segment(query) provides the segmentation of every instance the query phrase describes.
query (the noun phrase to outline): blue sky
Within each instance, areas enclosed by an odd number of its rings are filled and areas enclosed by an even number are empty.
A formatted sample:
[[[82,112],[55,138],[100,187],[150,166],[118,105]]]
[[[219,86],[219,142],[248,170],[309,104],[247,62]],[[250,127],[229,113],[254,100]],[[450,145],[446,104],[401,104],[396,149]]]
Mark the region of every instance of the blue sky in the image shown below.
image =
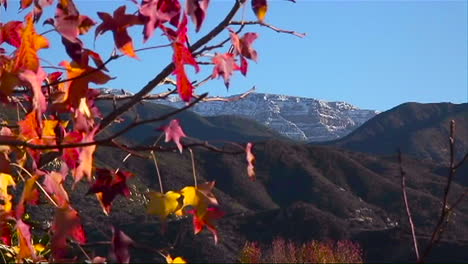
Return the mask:
[[[265,21],[278,27],[308,33],[304,39],[289,35],[277,33],[265,28],[248,27],[246,31],[255,31],[261,35],[254,45],[259,55],[258,63],[251,63],[247,78],[236,73],[227,91],[222,80],[214,80],[200,88],[199,93],[209,91],[211,95],[224,96],[241,93],[255,85],[258,92],[273,93],[309,97],[332,101],[346,101],[362,108],[385,110],[407,101],[424,102],[447,102],[460,103],[468,101],[468,36],[467,1],[351,1],[327,1],[297,0],[296,4],[286,1],[270,0],[270,8]],[[139,52],[140,60],[124,58],[109,64],[111,75],[118,77],[105,87],[122,88],[135,92],[144,85],[167,63],[172,53],[167,49]],[[191,34],[191,42],[195,41],[219,21],[231,6],[233,1],[221,0],[212,0],[205,23],[200,34]],[[131,4],[127,1],[96,1],[74,0],[80,10],[100,22],[95,13],[99,10],[110,12],[123,3]],[[132,31],[137,48],[168,43],[158,33],[145,44],[142,43],[141,28]],[[113,45],[111,33],[107,33],[96,41],[95,50],[107,55],[111,53]],[[58,45],[41,54],[53,64],[68,59]],[[1,11],[0,16],[2,22],[12,18],[21,19],[24,13],[16,15],[17,3],[11,0],[8,13]],[[236,18],[254,19],[250,4]],[[212,66],[206,66],[202,72],[191,77],[202,79],[211,74]],[[84,38],[87,47],[93,48],[93,32]],[[51,7],[44,17],[49,17],[54,13]],[[53,32],[47,36],[55,40]],[[219,51],[225,52],[228,47]]]

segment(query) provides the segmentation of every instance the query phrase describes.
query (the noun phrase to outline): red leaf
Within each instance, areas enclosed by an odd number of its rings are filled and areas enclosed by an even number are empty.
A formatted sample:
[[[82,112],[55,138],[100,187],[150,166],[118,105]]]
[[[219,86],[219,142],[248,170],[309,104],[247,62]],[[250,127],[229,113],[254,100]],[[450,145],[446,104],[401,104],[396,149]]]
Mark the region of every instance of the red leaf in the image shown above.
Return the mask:
[[[134,176],[129,172],[120,170],[117,172],[106,169],[98,168],[96,170],[96,180],[93,184],[88,191],[88,194],[92,193],[96,193],[98,199],[102,207],[105,214],[107,215],[110,213],[112,204],[113,201],[118,194],[128,197],[130,195],[130,191],[126,183],[127,179]]]
[[[188,37],[187,39],[187,17],[184,15],[176,33],[176,38],[173,44],[174,53],[173,57],[173,61],[175,65],[174,75],[176,75],[178,92],[182,100],[188,102],[192,97],[193,90],[193,86],[189,80],[186,74],[184,65],[187,64],[194,66],[197,73],[199,70],[199,66],[193,57],[187,46]]]
[[[197,234],[202,231],[205,226],[206,226],[209,231],[213,233],[214,237],[215,244],[217,244],[218,240],[218,234],[217,230],[215,226],[215,221],[223,217],[225,214],[224,212],[215,207],[211,207],[207,209],[206,213],[200,216],[197,212],[196,209],[188,211],[188,213],[193,214],[194,233]]]
[[[237,34],[231,30],[230,31],[231,41],[237,54],[241,54],[240,55],[252,60],[256,61],[257,59],[257,52],[253,49],[252,45],[254,41],[258,38],[258,34],[253,32],[249,32],[244,34],[242,38],[239,38]]]
[[[57,172],[53,171],[45,175],[44,183],[44,187],[47,192],[53,199],[57,204],[60,207],[67,207],[69,204],[69,199],[67,191],[64,189],[63,184],[64,180],[64,176]]]
[[[247,143],[245,151],[246,151],[246,159],[248,164],[247,169],[247,173],[249,177],[252,181],[255,181],[255,172],[254,167],[255,161],[255,157],[252,152],[253,144],[249,142],[250,143]]]
[[[144,22],[144,41],[146,42],[152,35],[157,27],[162,26],[164,23],[169,22],[175,26],[177,26],[181,12],[181,8],[180,4],[178,0],[143,0],[142,4],[139,11],[140,15]]]
[[[38,68],[37,73],[30,70],[26,70],[20,73],[20,79],[24,81],[28,82],[32,89],[33,95],[33,101],[32,105],[34,111],[38,111],[38,116],[40,121],[43,113],[46,111],[47,105],[45,97],[42,91],[42,84],[47,76],[46,72],[42,68]]]
[[[112,256],[116,261],[118,263],[129,263],[130,261],[129,246],[130,246],[134,243],[133,240],[120,230],[114,227],[112,227],[112,235],[113,233],[112,242]]]
[[[2,26],[1,25],[0,32],[0,45],[3,41],[17,48],[21,45],[21,34],[23,27],[23,23],[20,21],[10,21]]]
[[[226,87],[229,87],[229,81],[233,71],[241,69],[236,63],[235,58],[233,53],[226,53],[222,54],[217,54],[212,60],[212,61],[215,65],[212,75],[212,78],[216,78],[220,76],[220,75],[223,77],[224,81]]]
[[[205,18],[206,14],[210,1],[211,0],[187,0],[186,3],[187,13],[195,24],[196,26],[196,31],[197,33],[200,29]]]
[[[92,178],[93,155],[96,148],[96,145],[89,145],[91,146],[86,146],[81,148],[79,156],[79,164],[76,168],[74,172],[74,174],[75,184],[80,181],[83,177],[87,177],[90,182]],[[94,135],[96,131],[96,129],[93,130],[83,137],[82,143],[91,142],[94,140]]]
[[[62,37],[73,43],[79,42],[78,36],[79,34],[79,29],[80,17],[79,12],[74,4],[72,0],[68,0],[67,3],[63,3],[63,5],[61,0],[57,5],[55,16],[55,21],[52,22],[58,32],[60,33]]]
[[[53,234],[51,239],[51,243],[52,253],[56,260],[60,260],[65,254],[65,250],[67,247],[67,238],[72,239],[80,244],[86,243],[86,236],[77,211],[70,206],[61,208],[57,208],[51,230],[52,230]]]
[[[246,76],[248,69],[248,62],[246,58],[242,56],[240,56],[241,63],[240,70],[243,75]]]
[[[11,246],[11,239],[12,235],[11,230],[8,224],[7,219],[4,219],[3,215],[2,218],[0,220],[0,243],[5,244],[3,245]]]
[[[252,6],[252,8],[255,14],[260,21],[263,21],[266,15],[268,9],[268,5],[267,0],[252,0],[251,4]]]
[[[112,31],[115,43],[117,48],[125,54],[132,57],[136,58],[137,56],[134,51],[132,39],[128,33],[126,28],[137,24],[141,24],[139,17],[135,15],[125,14],[126,7],[124,4],[114,11],[113,16],[107,13],[98,12],[98,16],[104,21],[96,28],[95,35],[95,39],[99,35],[104,33],[107,31]]]
[[[173,141],[177,146],[181,154],[183,147],[181,143],[180,144],[180,139],[184,137],[186,137],[186,135],[180,125],[180,121],[176,119],[174,119],[167,125],[160,128],[161,131],[162,129],[165,133],[165,142]]]

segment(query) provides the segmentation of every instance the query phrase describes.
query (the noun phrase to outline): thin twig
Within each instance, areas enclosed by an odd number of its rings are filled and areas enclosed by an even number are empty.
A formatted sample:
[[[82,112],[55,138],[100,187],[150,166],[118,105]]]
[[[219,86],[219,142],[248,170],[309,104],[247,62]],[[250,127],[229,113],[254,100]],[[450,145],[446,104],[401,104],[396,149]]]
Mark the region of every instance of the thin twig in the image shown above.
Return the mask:
[[[234,21],[230,22],[230,25],[260,25],[271,29],[279,33],[291,34],[292,35],[302,38],[306,36],[306,33],[299,33],[295,31],[289,30],[285,30],[272,25],[265,22],[259,21]]]
[[[164,192],[162,183],[162,179],[159,168],[156,157],[154,150],[151,150],[150,153],[152,157],[156,170],[158,178],[158,182],[160,187],[160,191],[163,195]],[[157,139],[153,145],[153,146],[157,146],[158,142],[159,142],[163,135],[163,133],[161,133],[159,137]]]
[[[453,180],[453,177],[455,173],[454,162],[455,127],[455,121],[451,119],[450,126],[449,146],[450,150],[449,167],[449,172],[446,185],[444,191],[442,206],[439,219],[432,233],[431,238],[422,256],[418,262],[422,263],[427,256],[431,251],[434,245],[439,241],[442,234],[443,229],[442,228],[447,217],[449,212],[448,210],[449,208],[447,205],[448,201],[448,197]]]
[[[411,230],[412,240],[413,238],[413,244],[416,256],[416,259],[419,263],[420,257],[419,248],[414,225],[409,204],[407,197],[406,184],[406,173],[403,169],[402,160],[402,154],[400,148],[398,151],[398,159],[400,172],[402,193],[406,211]]]
[[[193,152],[191,148],[188,148],[189,151],[191,156],[192,170],[193,172],[194,186],[197,187],[197,179],[196,175],[195,164]]]

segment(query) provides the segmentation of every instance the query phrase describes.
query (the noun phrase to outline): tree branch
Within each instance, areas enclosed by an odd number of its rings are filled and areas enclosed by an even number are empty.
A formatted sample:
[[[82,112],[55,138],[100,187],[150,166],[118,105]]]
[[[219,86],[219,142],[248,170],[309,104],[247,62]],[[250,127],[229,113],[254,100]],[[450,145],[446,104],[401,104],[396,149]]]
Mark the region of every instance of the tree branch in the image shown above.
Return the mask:
[[[400,148],[398,151],[398,159],[400,172],[401,180],[401,184],[403,199],[405,206],[406,212],[410,226],[411,230],[411,233],[413,241],[413,245],[415,252],[418,263],[420,259],[419,248],[414,225],[413,220],[410,209],[409,204],[407,197],[406,186],[406,173],[403,169],[402,160],[402,154]]]
[[[105,117],[100,123],[98,133],[100,132],[109,125],[118,117],[129,109],[136,104],[142,100],[142,98],[148,94],[160,83],[173,72],[174,68],[174,64],[171,62],[154,78],[137,93],[124,104],[116,109]],[[245,1],[246,0],[237,0],[231,10],[225,18],[214,28],[190,47],[190,50],[192,53],[207,43],[219,34],[222,30],[228,26],[234,16],[240,8]]]
[[[289,30],[285,30],[272,25],[261,21],[233,21],[229,24],[232,25],[260,25],[271,29],[279,33],[291,34],[292,35],[302,38],[306,36],[306,33],[299,33],[295,31]]]

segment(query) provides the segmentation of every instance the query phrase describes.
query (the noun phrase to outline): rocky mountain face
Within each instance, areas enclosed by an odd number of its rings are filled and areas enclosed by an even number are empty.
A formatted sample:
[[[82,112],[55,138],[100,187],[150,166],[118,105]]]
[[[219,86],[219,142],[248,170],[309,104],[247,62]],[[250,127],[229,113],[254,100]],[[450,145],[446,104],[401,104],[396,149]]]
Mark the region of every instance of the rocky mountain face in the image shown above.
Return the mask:
[[[192,111],[203,116],[236,115],[246,117],[261,123],[285,136],[295,140],[316,142],[337,139],[349,134],[365,122],[379,113],[373,110],[360,109],[346,102],[328,102],[311,98],[300,97],[260,93],[254,93],[242,99],[230,102],[216,101],[202,102],[193,107]],[[157,102],[178,108],[184,106],[184,102],[181,101],[178,96],[174,96],[165,101]]]

